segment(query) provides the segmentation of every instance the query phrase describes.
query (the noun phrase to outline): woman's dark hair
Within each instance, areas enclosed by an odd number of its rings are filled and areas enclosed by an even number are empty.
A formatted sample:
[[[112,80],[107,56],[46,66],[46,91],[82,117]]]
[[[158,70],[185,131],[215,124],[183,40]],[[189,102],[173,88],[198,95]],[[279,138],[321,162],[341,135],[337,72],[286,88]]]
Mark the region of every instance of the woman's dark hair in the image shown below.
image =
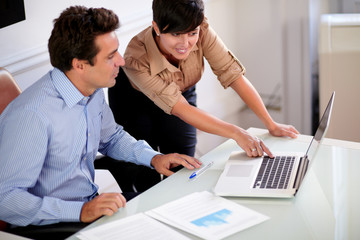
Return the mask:
[[[95,43],[95,39],[97,36],[111,32],[115,30],[120,26],[118,17],[113,11],[102,8],[88,8],[81,6],[73,6],[64,10],[58,18],[54,20],[54,27],[48,42],[48,46],[51,64],[57,68],[64,72],[70,70],[72,67],[72,60],[75,58],[88,61],[90,65],[94,64],[93,60],[94,58],[100,50]]]
[[[153,12],[153,19],[159,28],[160,33],[184,33],[192,31],[202,23],[204,18],[204,5],[202,0],[153,0],[152,6]]]

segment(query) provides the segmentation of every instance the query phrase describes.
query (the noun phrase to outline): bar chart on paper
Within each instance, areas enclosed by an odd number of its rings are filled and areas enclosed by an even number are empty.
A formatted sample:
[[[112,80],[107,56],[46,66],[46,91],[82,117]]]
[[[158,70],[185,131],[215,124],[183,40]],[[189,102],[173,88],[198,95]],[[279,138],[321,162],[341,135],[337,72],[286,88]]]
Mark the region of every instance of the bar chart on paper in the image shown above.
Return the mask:
[[[192,223],[197,226],[199,227],[203,227],[207,228],[220,225],[228,224],[230,223],[225,220],[231,215],[232,212],[230,210],[226,209],[223,209],[219,211],[206,216],[195,220],[190,223]]]

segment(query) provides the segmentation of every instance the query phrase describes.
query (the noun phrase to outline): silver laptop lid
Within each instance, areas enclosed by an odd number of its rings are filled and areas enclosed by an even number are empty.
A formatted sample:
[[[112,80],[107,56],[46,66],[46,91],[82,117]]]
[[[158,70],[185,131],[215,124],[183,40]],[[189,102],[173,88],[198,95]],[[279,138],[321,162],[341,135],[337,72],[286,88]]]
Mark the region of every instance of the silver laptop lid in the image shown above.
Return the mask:
[[[318,148],[319,143],[320,144],[326,133],[328,128],[333,105],[335,94],[335,92],[333,92],[327,106],[319,123],[318,127],[312,140],[307,150],[306,155],[306,156],[310,162],[314,157]]]
[[[310,165],[311,165],[318,149],[318,147],[322,140],[325,135],[329,125],[332,108],[334,100],[335,92],[333,92],[328,104],[319,123],[319,125],[315,133],[314,137],[313,137],[307,150],[305,156],[301,159],[299,168],[297,173],[295,182],[294,187],[296,190],[295,194],[297,193],[300,186]]]

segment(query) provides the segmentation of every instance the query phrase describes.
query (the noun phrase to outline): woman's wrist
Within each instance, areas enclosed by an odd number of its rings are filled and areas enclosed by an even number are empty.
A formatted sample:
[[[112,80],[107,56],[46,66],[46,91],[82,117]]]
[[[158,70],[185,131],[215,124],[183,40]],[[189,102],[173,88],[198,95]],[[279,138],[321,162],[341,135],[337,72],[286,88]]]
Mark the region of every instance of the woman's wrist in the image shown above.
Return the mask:
[[[277,125],[275,121],[274,121],[270,118],[268,121],[264,122],[265,127],[269,130],[267,131],[271,131],[270,132],[275,130],[277,127]]]
[[[233,129],[231,130],[231,134],[229,138],[235,140],[237,143],[238,141],[240,136],[241,136],[247,131],[243,129],[242,128],[235,125],[232,125]]]

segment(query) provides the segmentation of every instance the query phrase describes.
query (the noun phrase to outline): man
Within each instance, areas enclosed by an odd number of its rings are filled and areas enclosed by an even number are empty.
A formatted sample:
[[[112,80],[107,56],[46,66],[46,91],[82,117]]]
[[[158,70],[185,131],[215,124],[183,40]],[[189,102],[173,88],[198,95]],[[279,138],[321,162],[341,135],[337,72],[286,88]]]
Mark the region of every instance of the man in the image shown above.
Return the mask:
[[[189,169],[199,168],[201,163],[197,159],[184,155],[176,154],[162,155],[154,150],[145,142],[136,140],[115,123],[112,113],[105,101],[101,88],[113,86],[120,66],[124,65],[124,60],[118,52],[119,43],[115,31],[119,26],[118,18],[112,11],[101,8],[88,8],[78,6],[67,8],[55,22],[48,45],[51,63],[55,68],[27,89],[7,107],[0,117],[0,219],[12,225],[12,232],[21,234],[30,228],[21,228],[17,226],[44,225],[56,228],[58,222],[78,222],[89,223],[104,215],[112,215],[120,208],[125,206],[126,200],[122,194],[113,193],[97,194],[97,187],[94,181],[94,160],[98,151],[117,160],[123,160],[155,168],[158,172],[168,176],[172,174],[169,169],[180,164]],[[56,234],[54,229],[50,228],[51,239],[65,237]],[[29,227],[41,231],[42,227]]]

